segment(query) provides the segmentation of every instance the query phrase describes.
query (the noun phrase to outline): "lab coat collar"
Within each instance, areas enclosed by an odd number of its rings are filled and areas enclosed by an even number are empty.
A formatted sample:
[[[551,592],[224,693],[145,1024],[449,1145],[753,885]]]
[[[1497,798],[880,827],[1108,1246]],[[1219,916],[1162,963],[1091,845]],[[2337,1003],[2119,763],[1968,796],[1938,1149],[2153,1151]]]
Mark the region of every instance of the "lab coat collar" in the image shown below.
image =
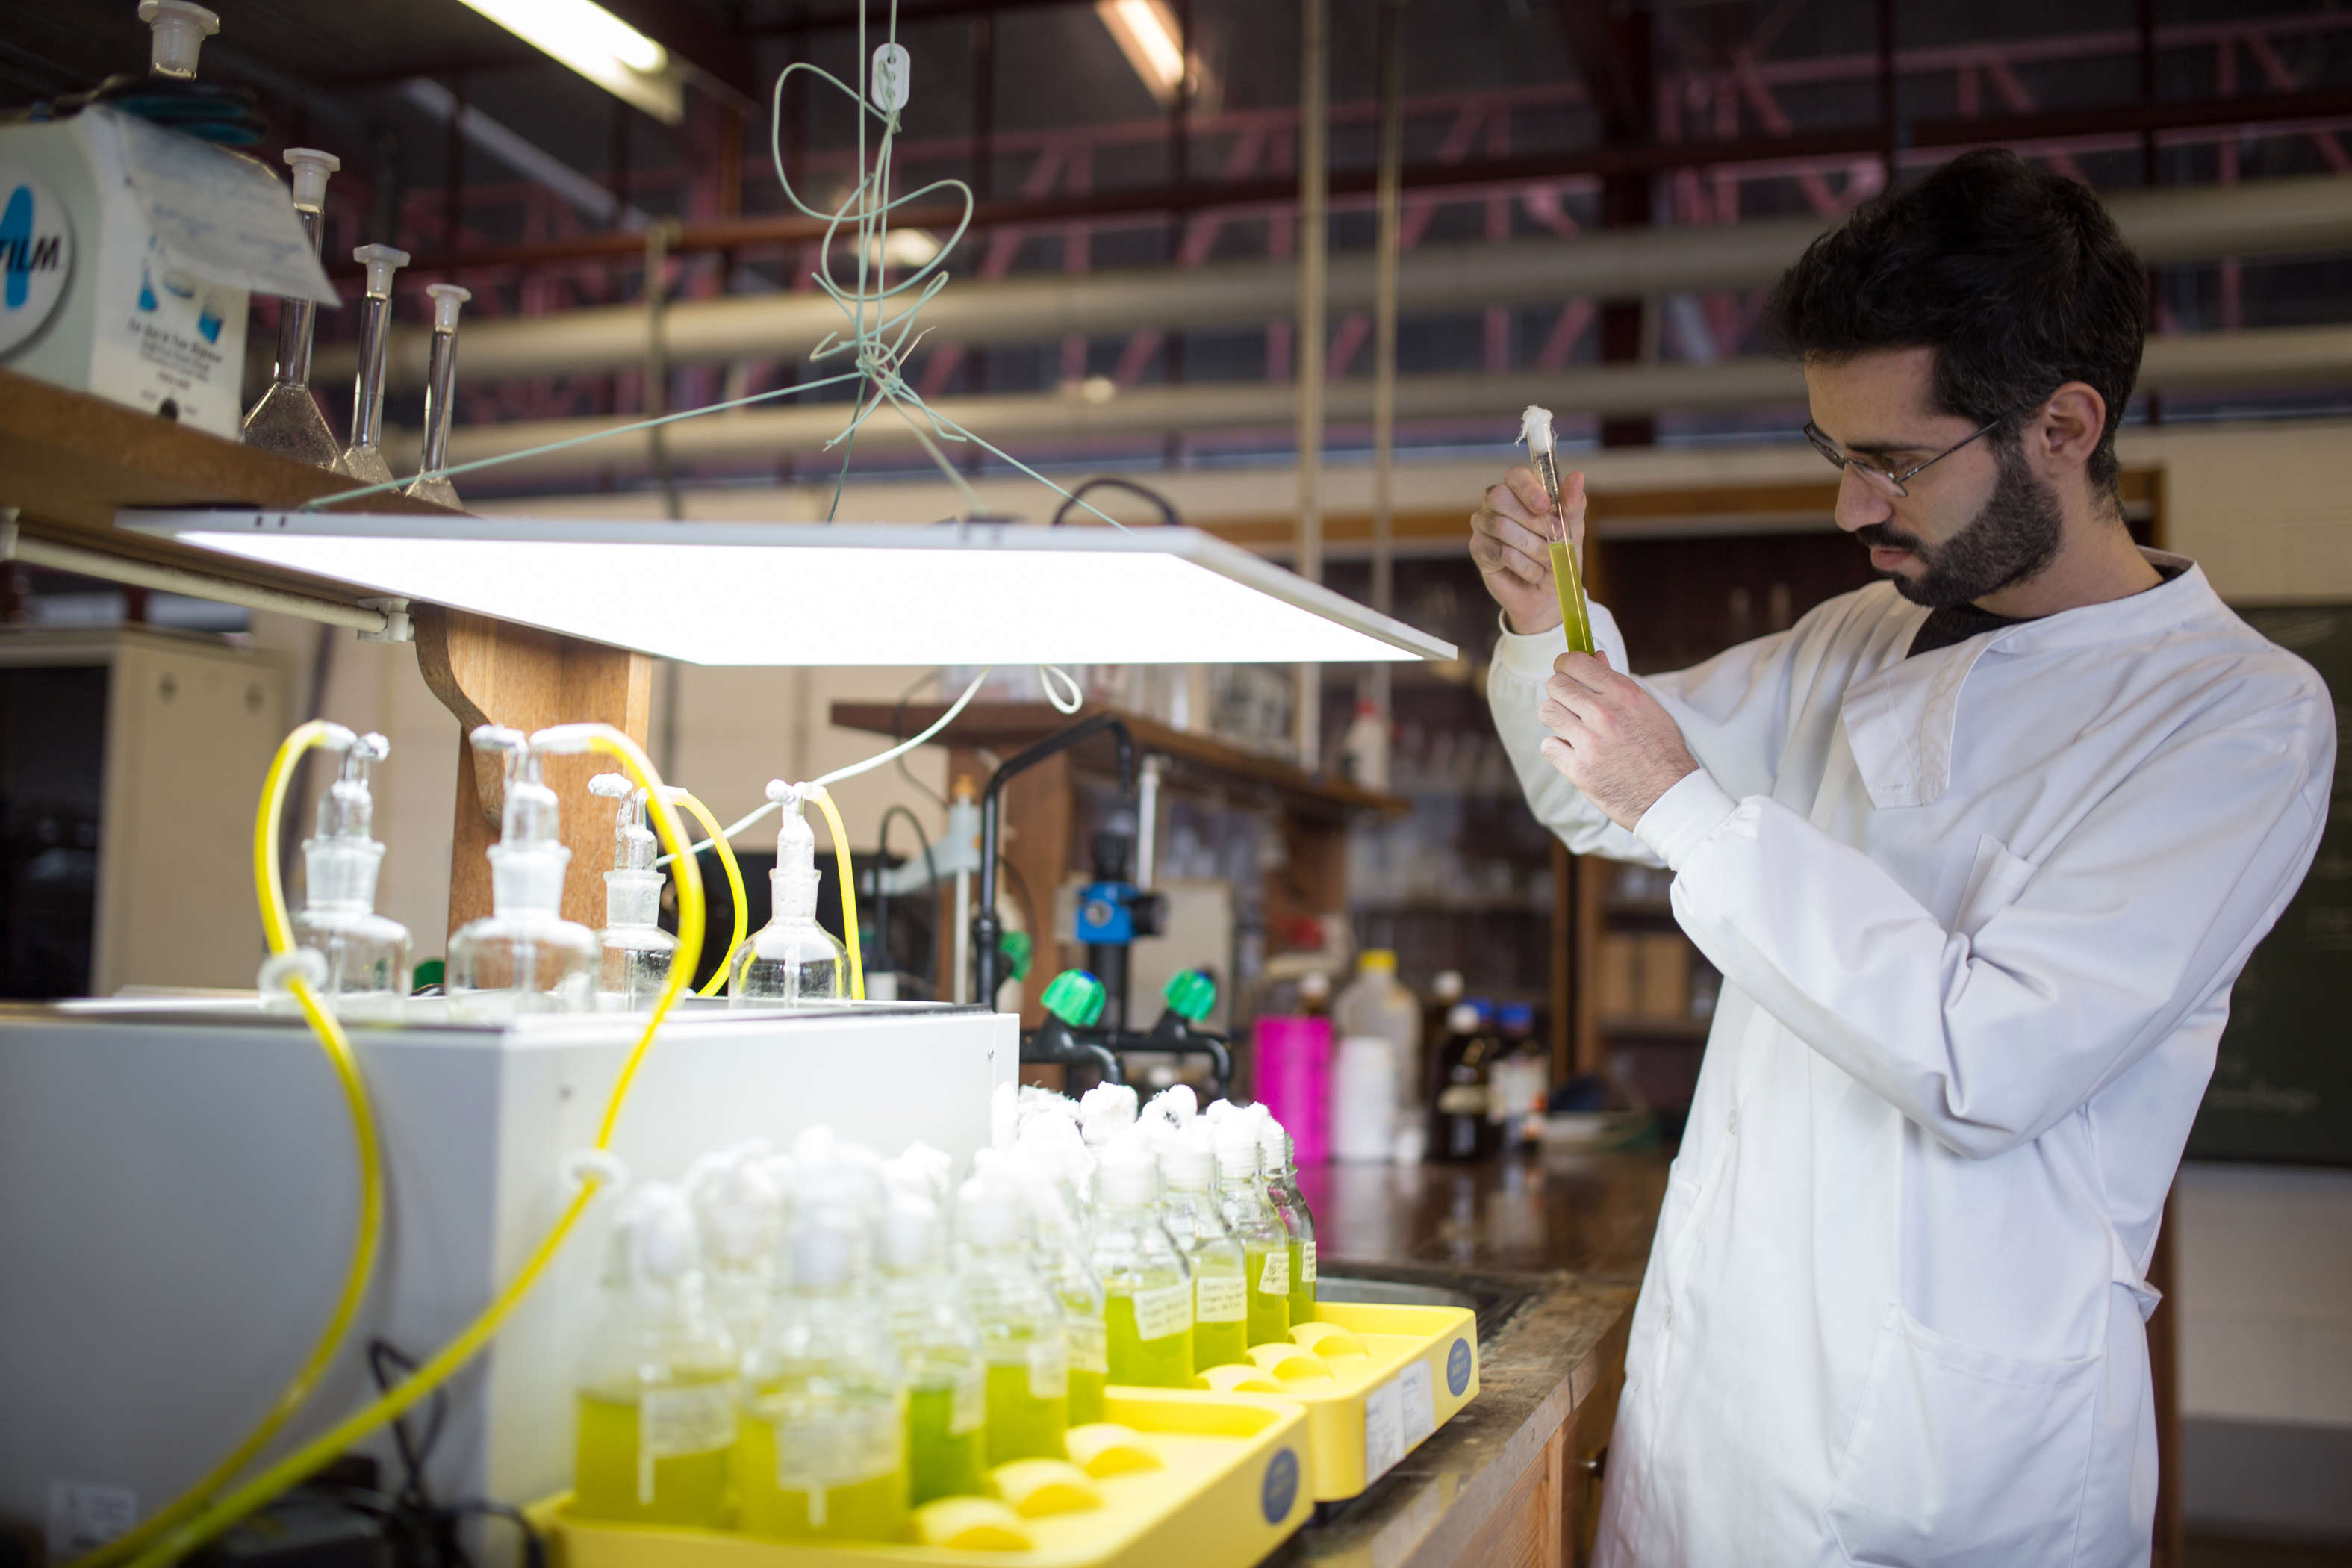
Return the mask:
[[[2139,594],[2004,627],[1913,658],[1905,657],[1913,637],[1901,635],[1888,646],[1882,668],[1859,675],[1847,689],[1841,707],[1848,742],[1874,805],[1881,809],[1930,805],[1948,788],[1958,695],[1979,659],[1996,650],[2007,658],[2150,638],[2223,608],[2200,567],[2188,558],[2143,547],[2142,555],[2159,568],[2178,568],[2179,574]],[[1918,616],[1917,607],[1900,603],[1897,613]]]

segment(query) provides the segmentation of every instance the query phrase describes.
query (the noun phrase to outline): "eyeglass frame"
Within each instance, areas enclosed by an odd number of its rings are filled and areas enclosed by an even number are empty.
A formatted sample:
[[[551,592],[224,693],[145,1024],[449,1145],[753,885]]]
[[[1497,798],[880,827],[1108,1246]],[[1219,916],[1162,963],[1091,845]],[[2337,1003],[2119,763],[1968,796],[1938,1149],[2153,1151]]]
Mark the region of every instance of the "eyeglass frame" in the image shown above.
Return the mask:
[[[1906,483],[1927,468],[1981,438],[2014,416],[2014,412],[1997,417],[1958,442],[1899,474],[1843,453],[1810,417],[1802,427],[1802,433],[1815,450],[1842,472],[1849,468],[1891,487],[1894,499],[1909,499]]]

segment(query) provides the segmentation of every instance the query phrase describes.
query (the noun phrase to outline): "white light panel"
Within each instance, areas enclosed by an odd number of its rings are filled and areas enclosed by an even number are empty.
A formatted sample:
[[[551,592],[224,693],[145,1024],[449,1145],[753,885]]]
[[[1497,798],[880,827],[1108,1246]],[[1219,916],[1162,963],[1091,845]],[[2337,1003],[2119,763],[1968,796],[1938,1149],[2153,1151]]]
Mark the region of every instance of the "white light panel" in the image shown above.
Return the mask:
[[[1164,526],[1131,531],[990,524],[919,526],[618,522],[224,511],[120,512],[119,526],[346,584],[373,595],[436,604],[702,665],[903,665],[1066,663],[1322,662],[1454,658],[1455,648],[1199,531]]]

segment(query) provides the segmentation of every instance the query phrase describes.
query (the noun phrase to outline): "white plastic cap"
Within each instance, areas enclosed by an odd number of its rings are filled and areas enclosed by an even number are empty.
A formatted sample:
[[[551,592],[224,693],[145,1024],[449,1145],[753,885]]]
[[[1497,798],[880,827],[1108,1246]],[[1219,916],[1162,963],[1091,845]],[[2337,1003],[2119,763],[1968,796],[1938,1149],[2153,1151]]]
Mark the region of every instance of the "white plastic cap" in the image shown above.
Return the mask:
[[[1213,1166],[1212,1150],[1207,1146],[1188,1138],[1162,1151],[1160,1160],[1162,1175],[1170,1185],[1205,1185],[1211,1181]]]
[[[298,208],[322,210],[328,176],[341,168],[339,156],[320,150],[305,148],[287,148],[283,154],[284,161],[292,169],[293,202]]]
[[[373,298],[390,298],[394,272],[412,260],[409,253],[386,245],[372,244],[355,247],[352,258],[367,268],[365,294]]]
[[[434,317],[433,327],[436,332],[453,332],[457,330],[461,307],[472,299],[470,290],[459,286],[445,283],[428,285],[425,292],[433,302]]]
[[[1251,1118],[1229,1118],[1220,1125],[1214,1142],[1215,1159],[1220,1177],[1226,1180],[1240,1179],[1256,1175],[1260,1169],[1260,1155],[1257,1131]]]
[[[1437,1000],[1449,1005],[1462,997],[1465,985],[1465,978],[1459,971],[1446,970],[1437,973],[1432,983],[1433,992]]]
[[[1445,1019],[1447,1030],[1456,1034],[1468,1034],[1475,1031],[1479,1024],[1478,1009],[1468,1003],[1458,1003],[1449,1009]]]
[[[1289,1136],[1270,1113],[1258,1120],[1257,1140],[1262,1160],[1262,1168],[1269,1174],[1291,1163],[1292,1150]]]
[[[1310,971],[1300,977],[1300,994],[1302,998],[1311,1001],[1326,1001],[1330,994],[1330,978],[1320,971]]]
[[[214,12],[189,0],[141,0],[136,15],[152,29],[151,71],[152,75],[185,79],[194,78],[202,39],[218,33],[219,19]]]

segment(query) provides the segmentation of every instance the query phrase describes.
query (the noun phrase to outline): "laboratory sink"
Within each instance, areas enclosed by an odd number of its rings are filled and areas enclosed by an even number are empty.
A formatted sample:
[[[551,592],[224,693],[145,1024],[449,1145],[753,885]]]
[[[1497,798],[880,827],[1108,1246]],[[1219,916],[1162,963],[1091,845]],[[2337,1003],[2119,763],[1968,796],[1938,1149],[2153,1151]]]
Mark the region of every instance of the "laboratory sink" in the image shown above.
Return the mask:
[[[1529,1306],[1559,1284],[1557,1276],[1491,1273],[1421,1266],[1362,1263],[1335,1259],[1318,1268],[1318,1300],[1351,1304],[1438,1306],[1469,1310],[1475,1315],[1479,1343],[1484,1346]]]

